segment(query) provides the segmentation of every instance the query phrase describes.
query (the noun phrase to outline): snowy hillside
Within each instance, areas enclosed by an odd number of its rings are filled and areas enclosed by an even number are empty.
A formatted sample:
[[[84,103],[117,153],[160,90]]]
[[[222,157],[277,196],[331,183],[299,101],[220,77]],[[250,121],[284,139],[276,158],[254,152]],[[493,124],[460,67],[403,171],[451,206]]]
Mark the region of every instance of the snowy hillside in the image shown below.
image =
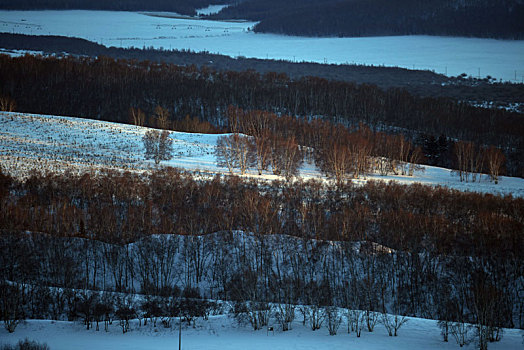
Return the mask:
[[[149,128],[77,118],[26,114],[0,112],[0,163],[4,171],[16,176],[26,176],[31,169],[59,171],[67,169],[74,171],[85,171],[89,168],[105,167],[125,170],[142,171],[153,168],[155,163],[144,160],[144,151],[142,137]],[[524,179],[508,177],[501,177],[497,185],[489,181],[487,176],[482,176],[480,182],[461,183],[457,175],[448,169],[426,166],[422,172],[416,172],[414,176],[388,176],[372,175],[354,181],[361,183],[370,180],[395,181],[406,184],[417,182],[430,185],[440,185],[461,190],[500,194],[510,194],[517,197],[524,197]],[[227,169],[216,166],[214,151],[217,139],[220,135],[172,132],[171,137],[174,142],[174,158],[162,165],[209,173],[226,173]],[[313,164],[306,163],[301,169],[300,176],[305,179],[323,177]],[[275,175],[268,173],[257,176],[253,168],[246,176],[276,179]]]
[[[448,343],[443,343],[435,320],[411,318],[401,329],[399,337],[389,337],[381,325],[373,333],[363,332],[361,338],[357,338],[354,333],[348,335],[345,330],[345,324],[341,325],[340,333],[330,337],[325,327],[314,332],[302,325],[300,321],[295,321],[292,330],[285,332],[276,331],[272,333],[265,330],[254,331],[247,327],[243,327],[227,316],[211,316],[209,321],[198,320],[195,327],[184,325],[182,332],[182,349],[215,349],[219,350],[248,349],[258,350],[267,349],[279,350],[296,349],[331,349],[393,350],[420,349],[428,350],[435,349],[460,349],[451,338]],[[111,350],[174,349],[178,348],[178,328],[165,329],[159,324],[156,329],[149,326],[138,328],[137,321],[133,322],[131,333],[123,334],[116,322],[112,325],[109,332],[91,330],[87,331],[81,323],[60,321],[32,320],[19,326],[14,334],[8,334],[4,328],[0,329],[0,343],[14,343],[21,339],[27,338],[48,344],[52,350],[88,349]],[[506,330],[501,342],[489,344],[489,350],[505,350],[522,349],[522,330]],[[461,349],[475,349],[474,343]]]
[[[72,10],[68,11],[0,11],[0,32],[34,35],[55,35],[79,37],[108,46],[123,47],[146,47],[213,52],[235,57],[239,56],[337,64],[351,63],[380,66],[396,66],[411,69],[433,70],[438,73],[454,76],[464,73],[476,77],[491,77],[507,81],[522,82],[524,75],[523,59],[524,55],[524,41],[426,36],[402,36],[359,38],[310,38],[268,34],[255,34],[250,30],[257,22],[212,21],[195,18],[181,18],[176,14],[170,14]],[[220,8],[212,7],[200,13],[216,11]]]

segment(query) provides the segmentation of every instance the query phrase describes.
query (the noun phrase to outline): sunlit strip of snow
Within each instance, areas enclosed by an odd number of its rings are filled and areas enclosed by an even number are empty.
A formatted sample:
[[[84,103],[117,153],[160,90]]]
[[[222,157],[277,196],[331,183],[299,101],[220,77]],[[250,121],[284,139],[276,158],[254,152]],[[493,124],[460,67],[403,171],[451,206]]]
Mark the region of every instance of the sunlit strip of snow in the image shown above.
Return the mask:
[[[151,128],[79,118],[0,112],[0,164],[3,170],[17,177],[26,177],[31,169],[61,171],[67,169],[81,172],[103,167],[135,171],[147,171],[155,167],[152,161],[144,159],[143,135]],[[459,177],[449,169],[429,166],[422,166],[423,171],[417,171],[414,176],[395,175],[383,176],[375,174],[364,176],[352,181],[362,184],[369,180],[390,181],[405,184],[419,183],[434,186],[444,186],[463,191],[490,193],[505,195],[510,194],[516,197],[524,197],[524,179],[500,176],[498,185],[491,182],[487,175],[482,175],[480,182],[460,182]],[[160,166],[171,166],[210,175],[227,173],[227,169],[217,166],[214,151],[218,138],[224,135],[175,132],[170,132],[174,145],[174,156],[172,160],[162,162]],[[326,182],[326,179],[312,163],[305,163],[300,169],[300,176],[305,179],[316,179]],[[283,179],[266,170],[261,176],[255,169],[250,169],[245,176],[265,180]]]

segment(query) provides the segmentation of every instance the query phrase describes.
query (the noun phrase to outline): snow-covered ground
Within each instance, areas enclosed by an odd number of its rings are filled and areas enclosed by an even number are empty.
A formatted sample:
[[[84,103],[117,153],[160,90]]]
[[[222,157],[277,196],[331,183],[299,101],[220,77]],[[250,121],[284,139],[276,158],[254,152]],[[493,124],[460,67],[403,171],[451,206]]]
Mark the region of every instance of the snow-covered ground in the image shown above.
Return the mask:
[[[474,77],[490,76],[507,81],[524,82],[524,40],[503,40],[426,36],[402,36],[355,38],[310,38],[268,34],[256,34],[249,30],[256,22],[211,21],[194,18],[182,18],[175,14],[153,14],[126,12],[71,10],[67,11],[0,11],[0,32],[40,35],[58,35],[78,37],[97,42],[107,46],[126,47],[151,47],[169,49],[189,49],[193,51],[207,51],[235,57],[239,56],[337,64],[352,63],[371,65],[395,66],[413,69],[426,69],[451,76],[465,73]]]
[[[332,349],[398,350],[417,349],[459,349],[458,345],[451,336],[448,343],[443,342],[435,321],[431,320],[411,318],[399,331],[399,337],[389,337],[382,325],[378,325],[372,333],[363,330],[361,337],[357,338],[354,333],[347,335],[347,327],[342,324],[337,335],[330,336],[325,326],[314,332],[296,320],[293,325],[293,329],[287,332],[278,331],[275,324],[275,333],[264,330],[254,331],[248,326],[240,326],[232,319],[225,316],[211,316],[209,321],[198,320],[195,327],[183,325],[182,334],[182,349],[215,349],[219,350],[238,349],[286,349]],[[25,338],[47,343],[52,350],[89,349],[107,350],[178,349],[178,328],[166,329],[160,324],[155,328],[148,326],[140,328],[134,321],[129,333],[123,334],[116,321],[110,327],[110,331],[106,333],[101,324],[101,331],[88,330],[79,322],[52,321],[42,320],[31,320],[18,326],[14,334],[9,334],[4,328],[0,329],[0,344],[14,343]],[[508,329],[499,343],[489,343],[489,350],[503,350],[522,349],[522,330]],[[473,343],[463,349],[475,349]]]
[[[43,171],[47,170],[60,171],[67,169],[75,171],[85,171],[91,168],[103,167],[137,171],[143,171],[154,167],[153,161],[145,161],[142,137],[149,128],[78,118],[0,112],[0,167],[14,176],[24,177],[33,169]],[[419,183],[431,185],[441,185],[460,190],[512,195],[518,197],[524,197],[524,179],[511,177],[501,177],[498,184],[491,183],[485,175],[480,182],[470,183],[460,182],[459,178],[448,169],[424,166],[424,171],[416,172],[414,176],[389,176],[371,175],[354,181],[361,183],[370,180],[395,181],[406,184]],[[228,169],[217,167],[214,149],[218,137],[223,135],[172,132],[171,137],[174,142],[174,158],[169,161],[162,162],[162,165],[178,167],[188,170],[210,173],[226,173]],[[325,179],[313,164],[306,163],[300,170],[300,176],[306,179]],[[260,176],[256,175],[256,171],[252,168],[246,176],[274,179],[279,178],[268,172]]]
[[[44,52],[40,51],[22,50],[12,50],[4,49],[0,48],[0,54],[4,54],[8,55],[12,57],[18,57],[26,55],[24,54],[37,55],[44,55]]]
[[[208,7],[199,9],[196,10],[198,16],[206,15],[209,15],[218,13],[223,9],[229,6],[227,5],[209,5]]]

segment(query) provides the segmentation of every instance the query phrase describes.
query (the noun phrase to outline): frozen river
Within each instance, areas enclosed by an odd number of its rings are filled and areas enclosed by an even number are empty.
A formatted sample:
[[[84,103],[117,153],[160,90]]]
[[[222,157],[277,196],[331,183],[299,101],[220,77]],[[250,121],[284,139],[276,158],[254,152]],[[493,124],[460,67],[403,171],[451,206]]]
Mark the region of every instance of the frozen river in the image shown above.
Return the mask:
[[[232,56],[281,59],[292,61],[309,61],[334,64],[353,63],[371,65],[395,66],[413,69],[425,69],[452,76],[464,73],[476,77],[490,76],[507,81],[524,82],[524,41],[483,39],[451,37],[415,36],[401,36],[354,38],[310,38],[268,34],[255,34],[250,30],[256,22],[234,22],[181,18],[174,14],[71,10],[67,11],[0,11],[0,32],[40,35],[60,35],[84,38],[107,46],[128,47],[150,47],[168,49],[189,49],[193,51],[205,51]]]

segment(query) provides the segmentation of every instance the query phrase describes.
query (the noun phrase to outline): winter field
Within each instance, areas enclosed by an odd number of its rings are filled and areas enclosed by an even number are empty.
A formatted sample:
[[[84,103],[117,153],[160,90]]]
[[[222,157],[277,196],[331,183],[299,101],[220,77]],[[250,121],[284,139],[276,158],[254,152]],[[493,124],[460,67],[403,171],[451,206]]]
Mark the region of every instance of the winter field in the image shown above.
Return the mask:
[[[149,128],[78,118],[0,112],[0,164],[4,171],[18,177],[26,177],[32,169],[43,172],[47,170],[81,172],[102,167],[134,171],[145,171],[154,167],[154,161],[144,160],[144,148],[141,138]],[[524,179],[509,177],[501,177],[496,185],[484,175],[479,182],[460,182],[459,177],[448,169],[428,166],[424,166],[422,171],[417,171],[414,176],[390,176],[371,175],[354,181],[361,183],[370,180],[395,181],[405,184],[418,183],[436,186],[443,186],[460,190],[524,197]],[[221,135],[171,132],[174,145],[174,157],[169,161],[162,162],[160,166],[172,166],[195,172],[212,174],[227,173],[227,169],[217,166],[214,151],[217,139]],[[312,164],[306,162],[300,170],[300,176],[304,179],[326,179]],[[246,176],[271,180],[279,178],[269,172],[259,176],[255,169],[251,169]]]
[[[183,325],[182,334],[182,349],[215,349],[219,350],[240,349],[271,349],[275,350],[300,349],[320,350],[324,349],[403,350],[459,349],[454,340],[450,339],[448,343],[443,343],[435,320],[411,318],[399,331],[399,337],[389,337],[382,325],[378,325],[373,334],[363,331],[361,337],[357,338],[354,333],[347,334],[346,325],[342,324],[337,335],[331,337],[325,327],[314,332],[297,320],[293,323],[293,329],[287,332],[280,332],[275,329],[274,333],[264,330],[254,331],[248,326],[239,326],[236,321],[226,316],[210,316],[209,321],[197,320],[195,327]],[[165,329],[160,324],[155,328],[148,326],[138,327],[136,320],[132,326],[132,331],[123,335],[116,321],[111,327],[108,333],[104,332],[102,324],[100,331],[91,330],[87,331],[81,322],[51,321],[45,320],[31,320],[18,326],[14,334],[9,334],[4,328],[0,329],[0,343],[15,343],[24,338],[47,343],[52,350],[85,350],[96,349],[101,350],[178,349],[178,328]],[[505,331],[504,336],[500,342],[490,343],[489,350],[503,350],[522,349],[522,331],[511,329]],[[473,343],[460,349],[475,349]]]
[[[411,69],[433,70],[438,73],[454,76],[464,73],[471,76],[483,78],[489,76],[506,81],[524,82],[524,40],[502,40],[449,37],[421,36],[403,36],[356,38],[312,38],[265,34],[256,34],[249,30],[256,22],[212,21],[195,18],[185,18],[172,13],[144,13],[72,10],[68,11],[0,11],[0,32],[34,35],[58,35],[84,38],[107,46],[124,47],[148,47],[211,52],[235,57],[239,56],[337,64],[355,64],[395,66]],[[207,8],[199,13],[215,12],[220,8]]]

